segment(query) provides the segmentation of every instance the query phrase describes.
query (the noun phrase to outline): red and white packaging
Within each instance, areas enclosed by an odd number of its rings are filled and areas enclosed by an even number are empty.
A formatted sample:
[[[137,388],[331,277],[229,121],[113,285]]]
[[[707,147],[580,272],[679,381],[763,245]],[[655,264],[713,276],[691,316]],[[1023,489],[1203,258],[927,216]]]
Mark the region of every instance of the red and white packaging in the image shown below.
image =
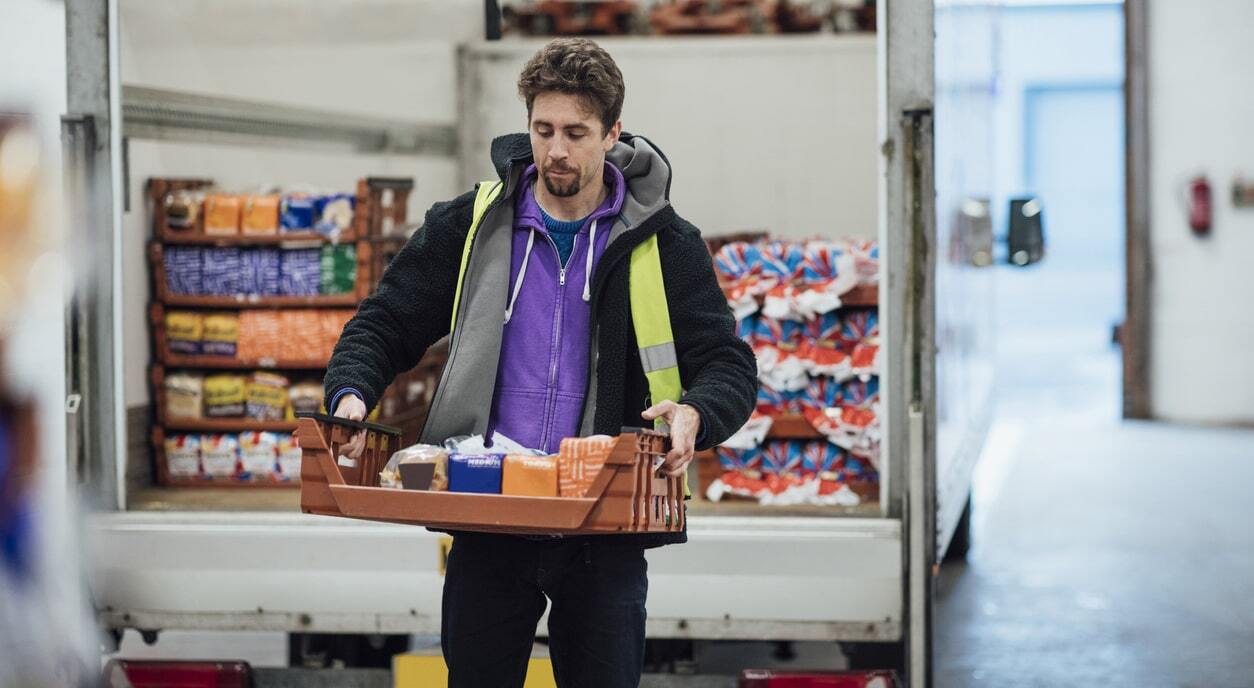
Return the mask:
[[[200,453],[200,438],[196,435],[175,435],[164,438],[164,447],[167,472],[170,477],[182,479],[197,478],[201,476]]]
[[[616,442],[617,438],[605,435],[596,435],[584,438],[566,438],[560,443],[558,464],[559,478],[559,495],[565,497],[583,497],[603,466],[607,451]]]
[[[239,434],[241,476],[253,481],[266,481],[274,479],[277,473],[278,439],[274,433],[249,431]]]
[[[302,452],[297,439],[294,435],[285,433],[278,435],[277,459],[278,469],[277,477],[281,480],[298,480],[300,476],[302,459]]]
[[[204,474],[211,479],[225,479],[234,478],[239,472],[240,453],[238,439],[234,434],[205,434],[200,437],[201,449],[201,461]]]
[[[730,449],[747,450],[756,448],[763,443],[773,424],[774,420],[772,416],[761,413],[755,410],[745,425],[719,446]]]

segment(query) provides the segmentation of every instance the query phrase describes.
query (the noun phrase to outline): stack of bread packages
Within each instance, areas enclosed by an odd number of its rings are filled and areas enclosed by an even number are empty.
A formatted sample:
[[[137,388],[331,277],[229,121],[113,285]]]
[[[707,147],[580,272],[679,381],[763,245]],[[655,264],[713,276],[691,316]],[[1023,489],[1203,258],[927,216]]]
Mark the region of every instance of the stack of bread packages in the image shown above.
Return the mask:
[[[862,299],[848,305],[846,301],[856,288],[861,295],[872,291],[878,280],[879,256],[875,242],[818,240],[792,241],[764,240],[730,242],[714,254],[715,270],[737,321],[738,333],[753,349],[758,361],[760,387],[756,411],[744,428],[717,449],[722,474],[705,491],[713,502],[728,498],[753,500],[766,505],[813,504],[855,506],[877,490],[880,425],[879,379],[880,361],[878,308]],[[782,419],[794,421],[803,417],[811,429],[796,438],[783,431]]]

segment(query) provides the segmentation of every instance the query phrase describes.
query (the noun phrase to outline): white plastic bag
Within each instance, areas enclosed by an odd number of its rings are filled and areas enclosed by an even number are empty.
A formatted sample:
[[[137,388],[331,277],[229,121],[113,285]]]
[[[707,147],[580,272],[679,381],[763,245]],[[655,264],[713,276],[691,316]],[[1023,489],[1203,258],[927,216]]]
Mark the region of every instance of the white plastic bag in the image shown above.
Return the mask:
[[[435,468],[430,490],[447,490],[447,459],[449,452],[445,448],[433,445],[416,444],[409,447],[395,451],[379,474],[381,487],[393,488],[398,489],[403,487],[400,476],[400,465],[406,463],[435,463]]]
[[[444,447],[451,453],[474,455],[498,454],[503,455],[545,455],[545,453],[537,450],[524,447],[519,443],[500,433],[494,433],[491,447],[486,446],[484,435],[458,436],[447,439],[444,443]]]

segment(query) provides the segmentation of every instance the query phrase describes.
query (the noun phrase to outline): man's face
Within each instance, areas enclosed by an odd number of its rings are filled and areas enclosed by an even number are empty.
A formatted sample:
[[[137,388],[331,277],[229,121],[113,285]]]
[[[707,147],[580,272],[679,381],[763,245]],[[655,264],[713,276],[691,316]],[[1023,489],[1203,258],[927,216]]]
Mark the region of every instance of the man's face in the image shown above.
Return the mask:
[[[549,193],[558,197],[570,197],[602,181],[605,154],[617,143],[622,124],[618,121],[606,132],[596,113],[587,111],[578,96],[557,92],[544,92],[537,95],[533,101],[529,126],[530,141],[540,177]]]

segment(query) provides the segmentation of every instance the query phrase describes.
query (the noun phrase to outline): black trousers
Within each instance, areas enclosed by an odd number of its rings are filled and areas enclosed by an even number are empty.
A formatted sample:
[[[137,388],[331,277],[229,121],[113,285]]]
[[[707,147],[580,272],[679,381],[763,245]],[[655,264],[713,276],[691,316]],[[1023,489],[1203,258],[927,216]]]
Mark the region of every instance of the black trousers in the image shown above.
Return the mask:
[[[442,651],[449,670],[449,688],[510,688],[523,686],[536,628],[546,606],[546,595],[551,604],[548,622],[550,650],[556,682],[562,688],[637,688],[641,677],[644,649],[647,585],[647,564],[641,547],[615,546],[614,536],[570,538],[532,539],[504,535],[456,534],[447,563],[442,606]]]

